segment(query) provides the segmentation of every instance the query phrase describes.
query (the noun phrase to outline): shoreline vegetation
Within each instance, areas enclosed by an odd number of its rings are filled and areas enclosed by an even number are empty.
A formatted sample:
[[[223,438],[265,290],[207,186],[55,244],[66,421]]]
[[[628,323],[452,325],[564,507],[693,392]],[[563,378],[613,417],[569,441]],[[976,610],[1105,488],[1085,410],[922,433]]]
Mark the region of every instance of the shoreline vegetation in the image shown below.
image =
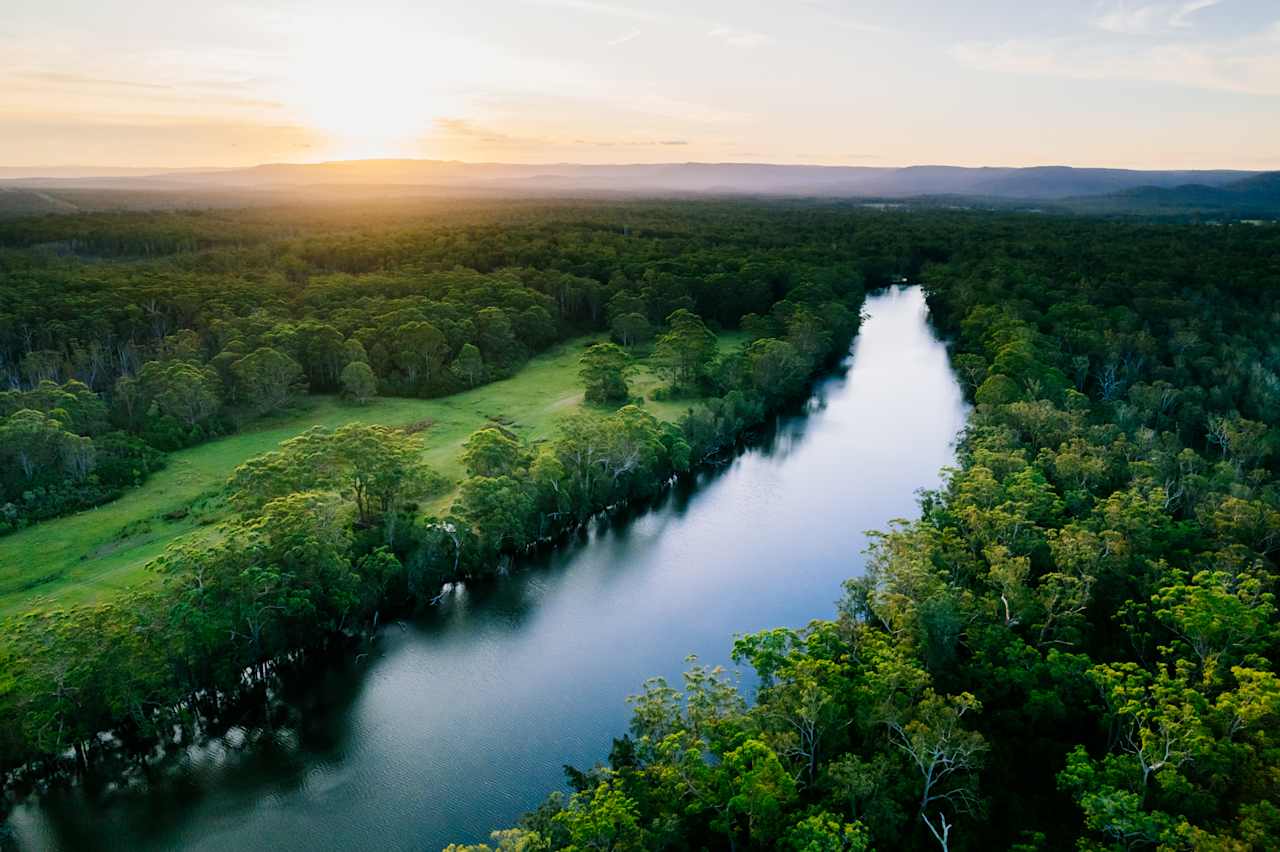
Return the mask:
[[[449,480],[422,463],[421,435],[358,423],[311,430],[237,466],[224,495],[235,515],[214,539],[172,547],[157,566],[165,582],[101,605],[42,611],[6,620],[0,642],[0,759],[11,788],[84,774],[109,754],[138,765],[271,686],[274,665],[305,665],[297,650],[355,634],[395,609],[428,603],[443,582],[501,573],[527,545],[564,533],[606,507],[645,500],[804,392],[811,378],[847,348],[865,291],[900,279],[919,281],[974,409],[943,487],[922,495],[920,520],[894,525],[872,544],[865,575],[849,580],[835,618],[737,637],[732,658],[755,669],[760,687],[750,701],[722,672],[693,664],[680,687],[649,680],[604,764],[565,770],[570,787],[492,838],[497,850],[591,849],[1267,849],[1280,845],[1280,803],[1275,796],[1280,700],[1276,554],[1280,552],[1280,268],[1280,228],[1151,224],[977,213],[864,211],[838,202],[653,202],[551,204],[410,227],[375,209],[339,213],[73,216],[57,227],[95,233],[95,249],[154,258],[84,265],[39,254],[39,225],[22,225],[27,247],[0,255],[7,276],[41,299],[1,306],[27,322],[0,339],[27,395],[12,434],[44,436],[70,481],[84,470],[83,438],[146,454],[130,441],[204,440],[181,419],[216,402],[233,418],[258,409],[276,377],[333,375],[336,361],[308,357],[315,334],[346,354],[347,394],[359,399],[372,382],[433,395],[497,362],[509,370],[571,331],[608,331],[619,347],[584,349],[580,376],[599,413],[570,415],[544,442],[529,442],[499,422],[470,435],[460,457],[465,478],[448,510],[430,510]],[[82,300],[111,298],[154,309],[100,311],[147,345],[123,376],[102,383],[107,417],[127,437],[107,440],[98,408],[69,378],[99,327],[60,331],[67,345],[23,340],[20,328],[52,328],[84,312]],[[651,343],[671,399],[705,399],[674,425],[634,405],[626,346]],[[145,291],[152,264],[190,273],[168,301]],[[189,299],[216,291],[240,294],[214,324]],[[739,330],[745,345],[721,357],[712,327]],[[213,397],[172,395],[201,372]],[[330,319],[339,338],[297,326]]]
[[[964,252],[925,268],[922,278],[933,322],[951,342],[952,362],[974,404],[953,468],[939,490],[922,494],[920,520],[895,523],[872,543],[865,575],[848,580],[835,618],[736,637],[732,659],[753,668],[760,684],[751,702],[725,673],[694,663],[678,688],[657,677],[630,699],[634,716],[603,764],[565,770],[569,787],[484,844],[449,846],[447,852],[600,848],[854,850],[873,848],[1263,850],[1280,843],[1276,731],[1280,729],[1280,632],[1275,605],[1280,499],[1276,482],[1280,387],[1275,339],[1280,326],[1280,228],[1258,235],[1008,220],[985,252]]]
[[[177,539],[197,537],[226,518],[229,513],[220,492],[237,463],[270,450],[314,425],[332,428],[355,421],[413,431],[424,438],[423,460],[456,484],[463,478],[462,445],[473,431],[498,422],[531,442],[548,438],[558,417],[582,407],[583,388],[577,374],[582,349],[601,338],[588,336],[566,340],[535,356],[513,376],[441,398],[375,397],[360,405],[339,396],[309,395],[296,400],[289,410],[251,423],[239,432],[171,453],[162,469],[112,501],[67,516],[44,521],[0,538],[0,616],[17,614],[38,607],[98,602],[149,579],[144,567]],[[651,398],[664,380],[639,356],[632,384],[645,409],[673,423],[698,399],[659,400]],[[740,332],[724,331],[716,337],[724,352],[740,346],[746,339]],[[434,500],[443,509],[455,494],[455,488]],[[27,567],[38,560],[44,577],[32,578]]]
[[[446,463],[456,479],[424,462],[434,423],[406,430],[359,422],[370,389],[342,388],[353,406],[343,425],[318,425],[237,466],[221,489],[196,497],[219,523],[179,538],[145,566],[149,582],[124,582],[96,602],[32,608],[7,618],[0,652],[13,679],[0,697],[0,752],[11,787],[80,775],[112,753],[140,766],[165,747],[178,747],[245,695],[261,694],[278,662],[297,662],[299,652],[359,634],[383,618],[429,604],[445,584],[505,572],[518,554],[558,539],[601,511],[654,497],[679,475],[709,459],[807,388],[811,378],[845,352],[858,324],[864,277],[852,268],[822,264],[792,282],[781,269],[763,270],[742,303],[717,290],[697,291],[699,279],[645,271],[634,287],[622,274],[571,283],[590,295],[575,303],[563,278],[524,287],[518,274],[459,271],[425,276],[384,273],[371,283],[352,275],[335,286],[379,291],[370,334],[307,329],[309,343],[289,352],[233,341],[230,379],[221,383],[199,331],[169,330],[135,374],[172,374],[170,384],[150,393],[139,437],[150,441],[155,415],[178,427],[174,444],[197,443],[235,427],[234,419],[277,410],[299,395],[313,366],[307,354],[316,337],[328,341],[326,353],[356,353],[340,371],[334,359],[321,360],[346,381],[352,364],[392,393],[419,388],[426,397],[516,371],[534,345],[513,330],[535,300],[534,320],[549,319],[554,302],[537,285],[560,296],[559,319],[542,330],[546,341],[604,324],[625,347],[598,343],[553,359],[559,379],[575,366],[592,402],[574,414],[575,394],[554,396],[537,434],[526,434],[501,405],[501,385],[481,384],[473,395],[498,386],[494,409]],[[12,408],[75,397],[74,407],[20,408],[9,418],[42,419],[48,442],[33,441],[32,453],[95,440],[102,428],[77,436],[70,428],[139,402],[126,372],[101,396],[81,381],[54,375],[13,393]],[[478,309],[495,341],[473,329],[468,309],[400,294],[440,290],[475,301],[515,300],[514,315],[500,307]],[[228,325],[251,323],[264,341],[317,323],[303,318],[278,331],[253,312],[242,319],[194,320],[216,336],[236,341]],[[725,347],[695,308],[732,319]],[[182,418],[198,406],[210,423],[182,437]],[[327,282],[303,298],[346,306],[352,294],[334,298]],[[267,407],[238,375],[256,376],[258,396],[296,385]],[[455,312],[457,333],[449,336],[433,326],[437,312]],[[37,361],[44,371],[73,369],[47,350]],[[12,540],[88,515],[36,523]],[[385,343],[387,336],[407,338],[404,350]],[[218,425],[219,404],[233,421]],[[429,364],[418,347],[435,346]],[[504,363],[495,353],[514,346]]]

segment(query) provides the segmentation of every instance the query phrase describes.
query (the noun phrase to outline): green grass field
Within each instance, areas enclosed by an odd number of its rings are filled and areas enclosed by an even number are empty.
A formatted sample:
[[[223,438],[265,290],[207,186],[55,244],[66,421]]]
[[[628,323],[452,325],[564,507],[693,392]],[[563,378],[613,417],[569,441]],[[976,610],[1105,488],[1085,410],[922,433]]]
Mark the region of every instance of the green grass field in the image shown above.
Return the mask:
[[[465,438],[495,418],[530,441],[550,436],[558,418],[577,409],[582,402],[577,359],[591,339],[580,338],[565,343],[533,359],[516,376],[441,399],[380,398],[360,407],[332,397],[309,397],[294,411],[256,423],[244,432],[171,454],[166,468],[116,501],[0,538],[0,616],[48,606],[96,601],[153,578],[144,566],[180,537],[201,535],[226,516],[218,496],[227,476],[244,460],[275,448],[279,443],[317,425],[332,427],[355,421],[393,426],[428,425],[422,431],[428,462],[454,481],[462,476],[459,457]],[[689,407],[689,401],[654,401],[650,396],[661,383],[642,361],[630,381],[634,395],[643,395],[646,409],[663,419],[675,420]],[[719,338],[722,350],[741,345],[742,335],[724,334]]]

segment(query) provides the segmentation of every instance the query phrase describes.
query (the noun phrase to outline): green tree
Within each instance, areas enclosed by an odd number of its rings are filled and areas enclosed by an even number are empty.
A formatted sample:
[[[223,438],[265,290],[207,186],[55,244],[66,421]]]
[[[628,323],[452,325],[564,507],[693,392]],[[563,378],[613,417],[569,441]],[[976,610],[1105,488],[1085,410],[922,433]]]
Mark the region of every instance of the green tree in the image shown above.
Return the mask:
[[[654,338],[653,328],[647,317],[640,313],[633,312],[618,315],[612,321],[610,326],[613,338],[626,348],[649,342]]]
[[[359,404],[368,403],[377,393],[377,381],[374,373],[367,363],[359,361],[353,361],[343,368],[340,377],[340,384],[344,396]]]
[[[802,819],[788,830],[785,837],[785,848],[794,852],[864,852],[870,848],[870,840],[864,827],[859,822],[849,823],[826,811]]]
[[[885,721],[890,742],[905,755],[922,786],[917,808],[919,817],[944,852],[950,848],[954,815],[974,813],[980,803],[974,787],[986,744],[981,734],[964,728],[960,722],[967,713],[980,711],[981,703],[969,692],[953,696],[941,696],[927,689],[906,720],[890,717]]]
[[[644,848],[643,835],[636,816],[636,803],[607,780],[593,789],[575,794],[571,799],[569,805],[554,818],[568,833],[572,849],[605,852],[638,852]]]
[[[489,477],[516,476],[521,469],[528,466],[530,459],[529,453],[517,438],[496,427],[487,427],[472,434],[464,444],[461,460],[469,476]]]
[[[751,380],[755,389],[768,399],[784,399],[796,394],[808,375],[808,369],[801,355],[791,343],[771,338],[767,338],[754,341],[746,350],[751,372]]]
[[[473,343],[466,343],[461,348],[450,368],[454,376],[468,388],[474,387],[484,380],[485,366],[479,349]]]
[[[152,361],[144,364],[138,375],[138,382],[146,399],[162,414],[171,416],[189,429],[217,412],[221,403],[221,383],[212,368],[202,368],[185,361]]]
[[[422,447],[418,438],[387,427],[352,423],[332,431],[320,426],[281,444],[280,449],[254,458],[236,468],[227,483],[227,494],[232,503],[241,513],[252,514],[270,501],[296,491],[333,489],[354,502],[359,525],[368,526],[386,522],[388,536],[394,535],[394,517],[410,502],[440,491],[444,484],[442,478],[421,461]]]
[[[668,331],[657,338],[652,359],[671,380],[677,389],[689,390],[696,389],[709,375],[717,350],[716,338],[699,317],[687,309],[680,308],[667,317]]]
[[[730,796],[727,803],[730,813],[746,821],[747,835],[753,844],[764,846],[775,840],[782,829],[784,810],[797,795],[794,781],[771,748],[758,740],[751,739],[725,755],[725,769],[729,776]]]
[[[579,375],[585,386],[585,398],[587,402],[598,404],[617,403],[628,399],[629,391],[626,380],[626,373],[630,365],[630,358],[620,347],[611,343],[598,343],[589,347],[580,358],[580,370]]]
[[[237,400],[255,414],[262,414],[285,406],[306,389],[304,372],[299,364],[287,355],[274,349],[265,347],[256,350],[231,364],[230,369],[234,379]]]

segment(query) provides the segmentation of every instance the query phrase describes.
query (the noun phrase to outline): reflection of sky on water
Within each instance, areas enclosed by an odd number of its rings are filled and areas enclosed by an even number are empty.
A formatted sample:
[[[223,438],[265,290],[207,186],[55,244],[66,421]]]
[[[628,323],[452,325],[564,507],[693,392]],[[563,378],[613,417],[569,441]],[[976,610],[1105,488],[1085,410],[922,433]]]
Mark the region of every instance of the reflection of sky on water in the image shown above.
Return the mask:
[[[943,347],[931,334],[920,290],[903,287],[870,297],[865,322],[843,374],[821,382],[807,416],[782,417],[768,440],[631,519],[598,523],[583,541],[543,557],[534,568],[484,588],[458,590],[421,624],[387,627],[375,659],[357,667],[347,661],[303,693],[301,720],[292,741],[269,737],[218,762],[202,760],[149,793],[90,802],[79,790],[50,799],[44,810],[22,808],[12,823],[34,846],[197,849],[438,848],[449,841],[481,841],[492,828],[508,825],[562,781],[561,764],[589,765],[606,757],[612,737],[627,729],[626,700],[649,675],[662,674],[677,683],[689,652],[708,662],[726,662],[733,634],[831,615],[843,579],[859,572],[866,531],[915,512],[915,490],[936,485],[966,411]]]

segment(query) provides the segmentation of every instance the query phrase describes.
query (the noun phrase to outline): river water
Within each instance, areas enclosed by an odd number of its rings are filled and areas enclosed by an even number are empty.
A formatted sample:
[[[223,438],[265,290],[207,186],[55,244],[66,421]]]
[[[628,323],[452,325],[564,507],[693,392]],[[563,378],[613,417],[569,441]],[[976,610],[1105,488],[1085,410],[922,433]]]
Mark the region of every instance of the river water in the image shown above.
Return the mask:
[[[865,302],[866,320],[840,373],[819,383],[803,414],[781,418],[770,439],[625,521],[604,523],[520,573],[482,589],[453,593],[425,620],[386,628],[372,656],[340,663],[318,683],[307,685],[303,725],[237,748],[216,746],[193,754],[148,787],[90,795],[79,788],[50,795],[14,811],[9,825],[20,849],[199,849],[203,850],[436,849],[451,841],[478,842],[540,802],[549,790],[563,786],[562,763],[585,767],[606,758],[612,739],[627,730],[627,699],[652,674],[677,682],[691,652],[707,663],[727,663],[733,634],[832,616],[842,580],[860,572],[867,531],[916,513],[915,490],[937,485],[967,411],[918,287],[878,291]]]

